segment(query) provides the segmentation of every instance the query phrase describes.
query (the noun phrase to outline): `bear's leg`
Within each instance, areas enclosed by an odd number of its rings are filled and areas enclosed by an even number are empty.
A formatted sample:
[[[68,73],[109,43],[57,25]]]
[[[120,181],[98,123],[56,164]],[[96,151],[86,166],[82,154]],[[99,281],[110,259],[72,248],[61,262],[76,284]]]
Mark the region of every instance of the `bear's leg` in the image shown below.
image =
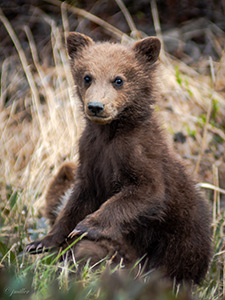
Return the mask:
[[[107,259],[111,260],[111,264],[115,265],[119,264],[122,260],[126,267],[132,267],[136,260],[137,256],[135,250],[130,246],[125,243],[124,242],[123,246],[114,243],[108,240],[93,241],[85,239],[83,239],[76,244],[73,249],[75,258],[79,265],[85,263],[89,259],[91,266],[96,265],[106,258]]]
[[[171,238],[167,246],[167,248],[164,254],[163,262],[162,262],[166,269],[167,275],[172,278],[175,278],[177,283],[181,283],[183,280],[190,283],[193,282],[199,284],[201,280],[205,275],[210,261],[211,254],[211,250],[209,246],[210,241],[207,240],[209,235],[204,237],[204,233],[197,232],[197,230],[185,239],[178,235]]]

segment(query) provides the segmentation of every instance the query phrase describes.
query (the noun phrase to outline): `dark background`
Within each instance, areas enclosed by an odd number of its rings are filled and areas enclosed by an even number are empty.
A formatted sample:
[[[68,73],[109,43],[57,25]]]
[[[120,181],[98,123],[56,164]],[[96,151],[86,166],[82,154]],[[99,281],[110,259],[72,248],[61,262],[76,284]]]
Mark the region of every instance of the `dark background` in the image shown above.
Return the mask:
[[[158,0],[156,2],[166,49],[170,54],[184,60],[187,63],[192,64],[205,57],[212,56],[213,60],[219,60],[221,54],[219,50],[215,48],[212,42],[212,37],[207,31],[213,32],[217,39],[219,38],[220,30],[225,31],[225,0]],[[60,28],[62,21],[60,7],[56,5],[58,1],[51,0],[51,2],[40,0],[1,0],[0,5],[1,9],[12,25],[24,49],[28,49],[28,45],[25,34],[23,30],[23,25],[28,25],[32,32],[39,51],[40,59],[43,59],[42,54],[50,56],[49,38],[50,26],[43,20],[43,12],[53,19]],[[128,34],[130,33],[129,27],[118,5],[114,0],[84,1],[75,1],[69,0],[68,3],[76,7],[84,9],[99,17]],[[155,30],[153,24],[151,6],[149,0],[124,0],[124,3],[131,15],[138,30],[142,31],[147,35],[155,35]],[[112,35],[101,27],[87,20],[81,22],[82,18],[68,11],[68,18],[71,32],[77,30],[87,34],[97,40],[109,39],[113,40]],[[0,62],[15,51],[10,38],[3,25],[0,22]]]

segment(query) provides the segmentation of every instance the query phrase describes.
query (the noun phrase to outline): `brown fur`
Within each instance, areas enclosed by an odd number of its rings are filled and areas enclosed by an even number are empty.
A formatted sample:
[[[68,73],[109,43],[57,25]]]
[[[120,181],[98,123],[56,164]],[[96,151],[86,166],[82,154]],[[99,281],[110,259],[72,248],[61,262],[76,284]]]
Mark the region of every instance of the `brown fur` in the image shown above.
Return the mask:
[[[71,69],[86,119],[86,127],[80,140],[79,147],[80,160],[72,195],[58,217],[49,234],[43,239],[28,245],[27,251],[62,246],[69,233],[74,229],[76,234],[87,232],[86,240],[80,241],[75,248],[75,255],[101,258],[108,253],[115,253],[118,259],[123,258],[126,264],[131,264],[145,255],[145,263],[147,267],[160,269],[168,276],[177,280],[199,283],[205,274],[209,265],[211,248],[209,207],[196,188],[195,183],[186,172],[184,167],[167,145],[163,134],[154,115],[152,106],[156,96],[154,79],[156,64],[160,49],[160,41],[155,38],[147,38],[136,43],[130,48],[117,44],[103,43],[94,43],[90,38],[78,33],[72,33],[68,39],[68,51],[71,58]],[[90,101],[98,104],[98,111],[90,110]],[[123,80],[123,85],[118,84],[118,77]]]
[[[72,189],[75,183],[75,175],[77,170],[77,166],[76,164],[71,162],[68,162],[63,164],[58,172],[51,182],[48,189],[46,196],[46,203],[45,214],[48,219],[49,219],[50,225],[53,225],[57,216],[58,216],[60,207],[63,207],[65,203],[68,190]]]

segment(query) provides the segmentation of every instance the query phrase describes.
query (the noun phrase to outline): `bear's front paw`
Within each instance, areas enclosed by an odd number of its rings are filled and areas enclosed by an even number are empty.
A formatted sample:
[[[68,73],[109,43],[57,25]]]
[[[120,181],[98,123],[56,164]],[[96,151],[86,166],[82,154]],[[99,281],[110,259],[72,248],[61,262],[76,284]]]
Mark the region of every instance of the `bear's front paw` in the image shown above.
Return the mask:
[[[101,235],[98,229],[92,226],[90,227],[84,222],[80,222],[75,228],[68,236],[68,238],[72,238],[76,236],[81,236],[81,235],[85,236],[89,239],[91,240],[95,240],[99,239]]]

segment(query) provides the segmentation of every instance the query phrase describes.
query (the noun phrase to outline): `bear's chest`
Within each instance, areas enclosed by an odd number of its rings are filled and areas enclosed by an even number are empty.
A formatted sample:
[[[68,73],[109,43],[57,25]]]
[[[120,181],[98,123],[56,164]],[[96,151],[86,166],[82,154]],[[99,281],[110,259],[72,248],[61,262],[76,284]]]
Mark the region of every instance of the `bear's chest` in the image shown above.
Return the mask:
[[[121,152],[120,145],[118,141],[107,142],[98,137],[90,139],[87,139],[80,144],[80,166],[82,177],[85,181],[87,186],[91,188],[94,192],[96,196],[103,198],[108,198],[121,190],[122,186],[124,185],[123,172],[124,153]]]

